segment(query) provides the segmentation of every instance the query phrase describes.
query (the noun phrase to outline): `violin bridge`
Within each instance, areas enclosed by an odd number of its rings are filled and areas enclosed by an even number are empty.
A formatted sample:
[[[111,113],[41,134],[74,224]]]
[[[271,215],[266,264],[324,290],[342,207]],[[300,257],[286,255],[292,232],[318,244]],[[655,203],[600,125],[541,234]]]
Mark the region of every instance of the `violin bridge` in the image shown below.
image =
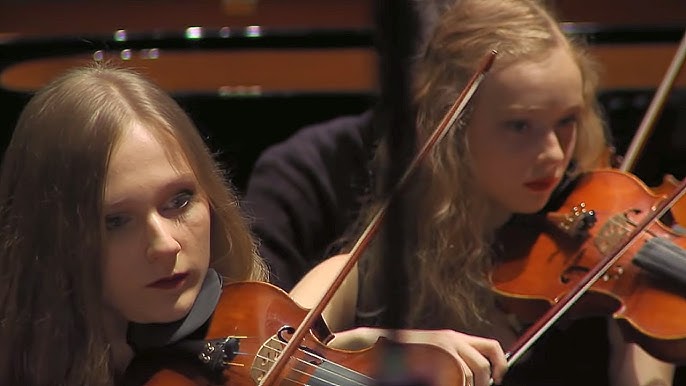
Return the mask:
[[[556,212],[551,212],[547,215],[549,220],[560,230],[573,238],[583,238],[588,236],[588,230],[596,224],[597,220],[596,215],[594,210],[587,209],[586,204],[582,201],[581,203],[571,208],[570,212],[565,214]]]
[[[251,368],[251,377],[256,384],[260,384],[263,378],[278,358],[287,343],[280,341],[276,334],[272,337],[262,344],[256,355]]]

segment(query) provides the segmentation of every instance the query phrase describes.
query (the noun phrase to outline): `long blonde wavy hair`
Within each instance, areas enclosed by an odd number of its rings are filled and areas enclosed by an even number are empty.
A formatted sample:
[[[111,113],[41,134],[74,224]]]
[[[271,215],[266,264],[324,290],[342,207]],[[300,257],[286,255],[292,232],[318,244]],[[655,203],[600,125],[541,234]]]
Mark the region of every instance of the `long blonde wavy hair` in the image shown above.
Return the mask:
[[[160,139],[177,142],[211,204],[211,265],[231,281],[265,279],[266,269],[256,253],[255,244],[241,213],[236,196],[190,119],[174,100],[158,87],[134,72],[99,65],[75,70],[46,86],[31,99],[22,112],[4,157],[0,179],[0,343],[0,385],[112,385],[114,376],[103,321],[102,260],[104,223],[102,210],[105,182],[110,155],[124,130],[135,121],[155,130]]]
[[[412,225],[404,239],[408,241],[408,313],[405,326],[416,328],[451,328],[474,333],[481,331],[488,325],[485,316],[493,303],[488,277],[491,261],[492,232],[486,228],[489,206],[488,199],[476,190],[466,143],[465,126],[469,124],[469,114],[465,114],[425,161],[411,182],[405,185],[411,198],[408,216]],[[493,71],[516,62],[544,57],[555,47],[568,47],[581,71],[585,106],[581,114],[574,158],[577,173],[593,168],[600,159],[606,145],[603,126],[596,98],[597,84],[597,65],[587,56],[582,43],[564,35],[551,12],[537,0],[460,0],[447,7],[439,17],[415,63],[414,93],[417,111],[417,142],[422,145],[433,131],[486,54],[494,48],[499,53]],[[364,314],[380,309],[383,303],[378,294],[378,283],[384,272],[378,242],[363,258],[358,312]],[[378,149],[376,173],[381,174],[387,165],[384,145]],[[378,206],[371,204],[360,218],[368,219]]]

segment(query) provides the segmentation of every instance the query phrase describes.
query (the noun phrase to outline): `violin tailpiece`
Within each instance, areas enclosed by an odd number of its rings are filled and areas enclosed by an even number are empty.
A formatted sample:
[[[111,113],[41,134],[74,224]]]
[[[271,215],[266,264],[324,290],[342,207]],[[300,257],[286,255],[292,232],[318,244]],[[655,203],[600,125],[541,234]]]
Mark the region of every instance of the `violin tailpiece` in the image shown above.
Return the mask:
[[[584,238],[588,236],[588,230],[594,226],[597,221],[595,211],[587,208],[585,203],[581,201],[581,203],[571,208],[569,213],[549,212],[547,215],[547,219],[557,228],[572,238]]]
[[[239,340],[235,337],[228,337],[224,338],[209,340],[185,340],[171,346],[175,351],[189,355],[200,361],[204,367],[212,373],[221,373],[227,366],[229,362],[235,358],[238,353],[239,347]]]

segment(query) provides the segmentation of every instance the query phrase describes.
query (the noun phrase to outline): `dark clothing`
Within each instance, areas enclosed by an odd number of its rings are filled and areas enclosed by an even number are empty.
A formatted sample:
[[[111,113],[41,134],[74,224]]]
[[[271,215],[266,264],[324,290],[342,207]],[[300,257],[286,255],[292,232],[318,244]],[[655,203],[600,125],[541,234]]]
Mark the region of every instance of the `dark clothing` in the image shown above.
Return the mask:
[[[286,141],[268,148],[260,157],[256,163],[249,181],[244,199],[248,212],[253,218],[252,230],[260,240],[259,252],[269,265],[272,282],[288,291],[313,266],[336,251],[336,246],[330,246],[342,236],[349,225],[354,222],[360,205],[360,199],[369,183],[368,165],[377,137],[372,124],[372,113],[368,112],[358,116],[346,116],[304,128]]]

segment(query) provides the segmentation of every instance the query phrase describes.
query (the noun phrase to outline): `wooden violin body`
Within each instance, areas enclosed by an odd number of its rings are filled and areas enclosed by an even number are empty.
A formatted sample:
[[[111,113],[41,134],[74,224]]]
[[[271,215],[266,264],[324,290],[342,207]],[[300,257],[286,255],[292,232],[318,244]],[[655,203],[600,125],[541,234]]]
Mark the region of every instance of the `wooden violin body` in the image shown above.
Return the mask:
[[[145,374],[132,374],[130,378],[138,380],[127,384],[178,386],[203,385],[257,385],[285,344],[281,339],[287,339],[306,314],[306,310],[300,307],[281,290],[269,284],[254,282],[244,282],[226,285],[205,336],[205,341],[234,337],[238,342],[236,354],[220,373],[211,374],[201,363],[193,358],[178,359],[161,355],[140,361],[136,367],[144,369]],[[389,341],[382,340],[369,349],[358,351],[346,351],[327,347],[316,334],[311,332],[301,344],[295,355],[290,359],[280,384],[336,385],[366,385],[376,384],[374,377]],[[456,359],[446,352],[433,345],[403,345],[405,355],[404,370],[430,385],[464,385],[466,381],[465,374]]]
[[[680,182],[671,174],[666,174],[663,178],[663,182],[658,186],[652,188],[655,193],[659,195],[667,195],[676,189]],[[670,210],[674,219],[674,221],[682,226],[686,226],[686,199],[683,198],[676,203],[674,205]]]
[[[529,217],[513,226],[506,226],[501,236],[503,252],[494,268],[492,279],[495,292],[500,295],[504,307],[526,321],[534,321],[567,292],[592,268],[602,260],[606,252],[646,214],[653,210],[663,196],[653,194],[642,182],[632,175],[611,169],[590,172],[582,177],[557,211]],[[646,272],[631,262],[651,237],[667,238],[682,249],[686,249],[686,239],[657,221],[629,249],[600,280],[596,282],[571,310],[572,316],[611,315],[618,321],[627,340],[636,342],[655,357],[675,363],[686,363],[686,283],[681,283]]]

